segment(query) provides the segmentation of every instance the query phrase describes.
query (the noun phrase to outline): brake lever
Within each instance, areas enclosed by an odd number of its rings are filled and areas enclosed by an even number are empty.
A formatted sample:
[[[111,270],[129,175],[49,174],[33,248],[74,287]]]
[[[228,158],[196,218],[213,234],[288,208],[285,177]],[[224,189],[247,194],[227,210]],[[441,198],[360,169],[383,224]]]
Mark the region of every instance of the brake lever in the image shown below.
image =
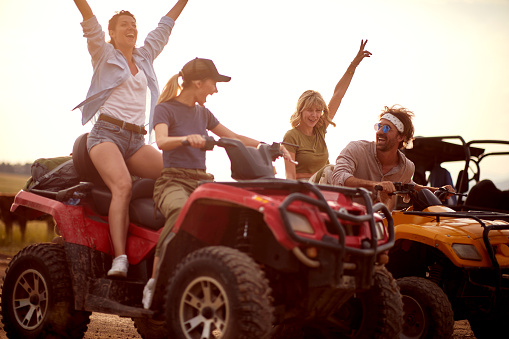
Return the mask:
[[[411,190],[397,190],[397,191],[390,193],[387,194],[390,196],[401,194],[410,194]],[[375,191],[383,191],[383,187],[380,185],[376,185],[374,188]]]
[[[281,142],[282,145],[293,146],[291,147],[299,148],[300,146],[298,145],[285,142]],[[291,163],[295,165],[298,165],[298,162],[290,158],[291,159],[285,159],[285,160],[290,162]]]

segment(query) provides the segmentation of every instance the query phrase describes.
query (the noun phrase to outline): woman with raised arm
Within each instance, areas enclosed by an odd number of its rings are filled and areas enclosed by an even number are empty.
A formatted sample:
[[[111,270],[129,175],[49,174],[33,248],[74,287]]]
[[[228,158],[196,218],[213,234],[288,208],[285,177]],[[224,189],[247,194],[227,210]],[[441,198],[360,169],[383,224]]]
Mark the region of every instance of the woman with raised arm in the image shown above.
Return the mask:
[[[143,46],[136,48],[138,35],[137,24],[133,14],[127,11],[120,11],[111,18],[108,25],[110,41],[105,42],[105,34],[86,0],[73,0],[83,17],[82,26],[92,60],[93,72],[91,84],[85,100],[77,106],[82,112],[82,122],[83,126],[95,116],[97,120],[88,136],[87,147],[91,159],[104,182],[112,194],[108,217],[110,233],[115,257],[107,276],[127,277],[128,259],[126,255],[126,243],[129,221],[128,207],[131,195],[132,182],[131,175],[147,178],[158,178],[163,167],[162,154],[151,146],[145,144],[145,129],[147,88],[150,93],[151,100],[148,133],[153,129],[153,113],[159,94],[158,84],[153,65],[154,60],[161,52],[167,43],[176,20],[186,5],[188,0],[179,0],[173,7],[160,21],[157,27],[146,38]]]
[[[365,57],[371,57],[371,52],[364,50],[367,40],[362,40],[359,51],[336,86],[332,98],[327,106],[320,93],[312,90],[308,90],[303,93],[298,100],[296,110],[292,115],[290,119],[292,129],[287,131],[283,139],[286,147],[292,157],[293,161],[285,160],[285,171],[287,179],[307,180],[316,172],[329,163],[329,156],[327,146],[325,140],[325,134],[330,123],[335,126],[333,120],[344,96],[349,86],[356,68]]]

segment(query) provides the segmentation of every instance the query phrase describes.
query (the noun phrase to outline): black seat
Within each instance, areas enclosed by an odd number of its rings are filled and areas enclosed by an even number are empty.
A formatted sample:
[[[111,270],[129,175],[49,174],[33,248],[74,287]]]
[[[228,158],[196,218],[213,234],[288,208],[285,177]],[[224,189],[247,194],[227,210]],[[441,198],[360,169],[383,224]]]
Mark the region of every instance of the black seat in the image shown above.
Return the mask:
[[[72,156],[74,167],[81,181],[91,182],[97,185],[105,187],[106,186],[91,160],[87,148],[87,141],[88,133],[84,133],[77,138],[74,143]]]
[[[87,143],[88,132],[79,136],[74,143],[72,156],[75,169],[81,181],[93,182],[92,195],[94,203],[94,209],[100,215],[107,216],[109,211],[112,195],[110,191],[100,176],[97,170],[90,159],[86,145]],[[165,219],[161,212],[156,208],[152,197],[155,181],[152,179],[142,178],[133,181],[131,201],[129,210],[130,220],[134,223],[141,226],[155,230],[159,229],[165,224]]]
[[[429,189],[423,189],[417,192],[417,198],[413,206],[415,211],[421,211],[430,206],[438,205],[442,205],[442,203],[439,198],[432,193]]]
[[[464,204],[470,208],[505,212],[509,211],[509,191],[503,191],[496,187],[492,181],[488,179],[485,179],[480,181],[471,188]]]

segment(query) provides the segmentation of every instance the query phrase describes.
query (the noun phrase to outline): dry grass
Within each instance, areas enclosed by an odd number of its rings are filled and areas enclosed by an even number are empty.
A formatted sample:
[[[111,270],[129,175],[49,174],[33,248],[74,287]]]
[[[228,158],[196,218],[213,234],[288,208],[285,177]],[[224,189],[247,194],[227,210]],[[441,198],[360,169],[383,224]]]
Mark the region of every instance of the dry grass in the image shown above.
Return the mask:
[[[24,186],[26,182],[29,178],[29,176],[16,174],[6,173],[0,173],[0,193],[15,193],[19,191]]]
[[[33,243],[45,242],[51,240],[54,235],[53,233],[47,234],[47,225],[45,222],[37,221],[28,221],[25,236],[25,241],[22,240],[21,233],[19,228],[16,223],[13,228],[12,242],[6,238],[6,231],[4,223],[0,220],[0,253],[11,256],[13,255],[26,246]],[[0,193],[17,193],[25,184],[29,177],[25,175],[12,174],[8,173],[0,173]]]
[[[16,224],[13,228],[12,242],[6,238],[5,226],[4,223],[0,221],[0,253],[11,256],[15,254],[20,250],[28,245],[35,243],[47,242],[52,240],[55,235],[53,232],[47,235],[47,226],[46,222],[38,221],[29,221],[26,228],[25,241],[22,240],[21,233]]]

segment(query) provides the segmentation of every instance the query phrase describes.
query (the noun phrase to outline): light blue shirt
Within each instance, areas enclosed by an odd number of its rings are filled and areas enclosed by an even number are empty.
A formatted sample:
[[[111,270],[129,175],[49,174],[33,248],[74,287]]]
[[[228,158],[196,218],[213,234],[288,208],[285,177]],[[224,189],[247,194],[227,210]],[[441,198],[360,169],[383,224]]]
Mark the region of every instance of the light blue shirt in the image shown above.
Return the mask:
[[[85,125],[96,114],[115,88],[127,80],[131,73],[126,59],[122,53],[114,48],[113,45],[105,41],[105,34],[95,15],[93,17],[81,23],[85,38],[87,38],[88,50],[92,57],[93,73],[91,84],[86,99],[73,109],[79,108],[82,112],[82,124]],[[147,78],[147,82],[151,97],[151,104],[149,122],[149,131],[153,130],[153,114],[159,95],[159,88],[157,78],[154,70],[153,63],[155,59],[161,52],[167,43],[173,27],[175,23],[173,19],[165,16],[160,21],[157,28],[150,32],[144,42],[144,46],[134,49],[133,54],[133,59],[138,68],[144,72]]]

